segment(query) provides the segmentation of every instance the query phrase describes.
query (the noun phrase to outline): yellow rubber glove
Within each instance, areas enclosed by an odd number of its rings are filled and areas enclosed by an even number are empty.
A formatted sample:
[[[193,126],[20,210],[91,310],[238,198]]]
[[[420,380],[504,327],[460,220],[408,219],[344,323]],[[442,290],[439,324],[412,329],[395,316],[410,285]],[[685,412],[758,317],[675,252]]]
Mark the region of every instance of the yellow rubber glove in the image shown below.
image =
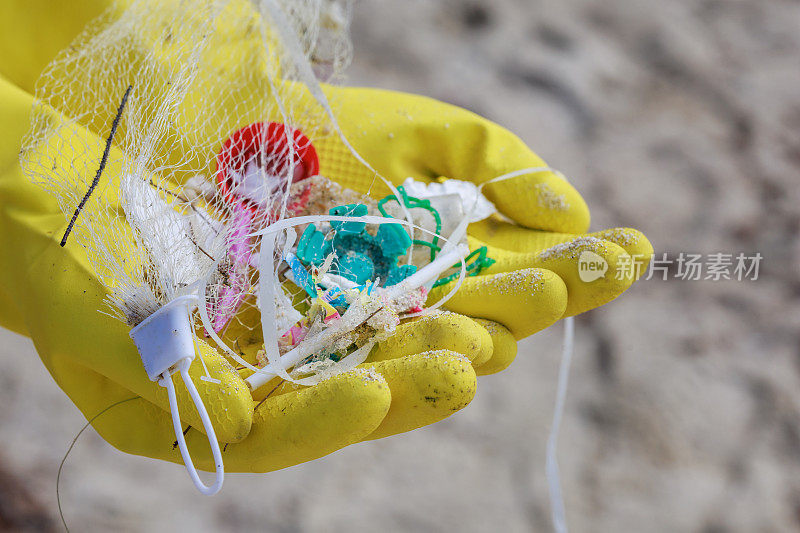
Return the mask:
[[[241,383],[217,352],[205,346],[201,350],[215,377],[222,379],[227,396],[201,382],[200,387],[221,441],[239,443],[229,446],[224,456],[228,470],[265,471],[314,458],[361,439],[405,431],[439,419],[467,404],[474,393],[474,375],[469,364],[454,352],[464,353],[474,361],[481,373],[501,369],[511,362],[517,349],[507,330],[495,322],[483,322],[485,329],[457,314],[405,324],[397,336],[378,347],[369,366],[384,375],[353,371],[312,388],[277,395],[265,401],[250,422],[251,403]],[[98,314],[103,291],[78,252],[72,251],[66,264],[55,244],[64,225],[62,216],[49,199],[23,181],[16,166],[3,154],[7,169],[0,188],[4,208],[0,220],[0,243],[11,252],[0,270],[5,283],[0,286],[1,321],[19,331],[29,331],[53,376],[88,416],[134,392],[147,399],[126,403],[94,424],[108,441],[125,451],[178,461],[177,452],[164,449],[173,436],[162,391],[146,379],[124,326]],[[466,312],[504,322],[520,337],[557,320],[566,308],[566,285],[551,271],[532,271],[510,262],[515,273],[491,278],[487,304],[477,313],[467,305]],[[340,113],[340,121],[357,147],[386,176],[401,182],[406,172],[386,172],[384,165],[413,168],[418,158],[429,157],[415,136],[424,134],[423,129],[398,129],[388,120],[386,130],[365,129],[367,114],[359,115],[365,100],[374,99],[378,110],[387,111],[381,97],[395,93],[342,89],[341,100],[353,113]],[[374,155],[348,130],[381,133],[388,139],[398,139],[400,147],[419,149],[418,155],[378,147]],[[68,25],[86,14],[77,10],[59,14],[50,9],[36,18],[37,35],[63,35],[70,32],[48,32],[50,26]],[[27,125],[27,105],[14,105],[26,99],[5,83],[4,123]],[[6,49],[37,50],[30,58],[45,57],[38,43],[25,42],[31,35],[19,35],[19,19],[8,13],[3,19],[16,21],[7,33]],[[346,164],[326,169],[325,163],[342,151],[336,145],[319,148],[324,173],[344,180],[350,176]],[[29,90],[38,70],[12,60],[8,72],[20,86]],[[187,436],[191,449],[205,455],[204,436],[192,429]],[[532,310],[527,316],[539,320],[533,324],[512,320],[513,307]],[[0,146],[16,148],[21,133],[9,128]],[[565,221],[573,219],[574,213],[554,220],[575,232]],[[418,97],[396,95],[398,105]],[[459,296],[450,302],[451,308],[458,310]],[[198,466],[209,467],[208,458],[198,460]],[[471,279],[462,291],[476,284]],[[76,337],[76,330],[89,333]]]
[[[588,208],[580,196],[565,180],[548,171],[486,186],[485,192],[502,213],[519,224],[510,224],[493,218],[470,227],[472,249],[485,245],[496,263],[476,278],[468,278],[457,295],[446,304],[447,309],[498,323],[491,330],[505,332],[506,327],[518,339],[539,331],[565,316],[571,316],[604,304],[621,294],[643,270],[653,248],[639,231],[624,228],[586,235],[589,222]],[[451,177],[481,183],[510,171],[544,166],[544,162],[509,131],[465,110],[422,97],[382,90],[324,87],[335,106],[338,119],[348,139],[377,170],[398,185],[406,176],[427,180]],[[383,194],[390,192],[352,155],[334,134],[316,142],[323,174],[354,190]],[[606,275],[588,283],[578,277],[578,261],[583,251],[592,251],[608,265]],[[247,37],[230,35],[231,44],[220,59],[224,66],[235,54],[236,46],[248,46]],[[509,364],[514,354],[496,353],[491,364],[486,363],[481,373],[499,370],[501,357]],[[31,82],[29,65],[13,69],[22,86]],[[430,304],[450,290],[448,285],[432,292]],[[635,260],[639,262],[639,270],[622,268]]]

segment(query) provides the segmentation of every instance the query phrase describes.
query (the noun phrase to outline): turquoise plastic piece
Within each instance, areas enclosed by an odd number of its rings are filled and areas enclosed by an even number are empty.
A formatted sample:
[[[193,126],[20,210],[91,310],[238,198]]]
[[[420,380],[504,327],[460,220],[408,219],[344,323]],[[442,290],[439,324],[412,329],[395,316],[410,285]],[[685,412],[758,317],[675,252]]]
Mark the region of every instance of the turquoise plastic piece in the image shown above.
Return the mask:
[[[316,229],[315,224],[310,224],[302,234],[297,246],[297,257],[306,264],[311,264],[316,266],[320,266],[333,249],[332,242],[326,239],[324,234]]]
[[[386,287],[394,285],[400,282],[416,272],[418,266],[409,264],[410,265],[402,265],[398,266],[390,271],[384,284]]]
[[[358,284],[363,284],[372,279],[375,271],[374,264],[368,255],[356,253],[351,251],[339,256],[338,264],[335,265],[338,274]]]
[[[368,215],[368,209],[366,205],[362,204],[347,204],[330,209],[329,214],[337,216],[346,216],[359,217]],[[361,233],[366,229],[366,222],[352,222],[330,221],[331,227],[339,234],[352,234],[356,235]]]
[[[382,286],[392,286],[416,272],[416,265],[398,265],[398,259],[407,252],[413,240],[400,224],[381,224],[374,235],[367,233],[365,222],[331,221],[333,237],[329,239],[312,224],[308,226],[300,238],[297,248],[297,257],[304,263],[319,266],[332,251],[338,259],[333,263],[331,271],[360,285],[380,278]],[[365,216],[368,212],[367,206],[362,204],[348,204],[332,208],[329,214],[337,216]]]
[[[398,257],[406,253],[412,242],[411,237],[400,224],[384,224],[379,226],[376,237],[384,255],[391,257]]]

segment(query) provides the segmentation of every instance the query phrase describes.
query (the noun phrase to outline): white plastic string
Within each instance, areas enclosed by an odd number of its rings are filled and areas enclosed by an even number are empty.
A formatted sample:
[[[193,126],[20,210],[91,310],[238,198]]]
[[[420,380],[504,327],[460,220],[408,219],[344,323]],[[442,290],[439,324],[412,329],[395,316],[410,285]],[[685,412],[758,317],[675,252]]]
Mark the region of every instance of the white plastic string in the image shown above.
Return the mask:
[[[279,220],[267,227],[252,233],[251,237],[261,236],[262,238],[271,233],[275,235],[284,230],[307,223],[339,221],[346,222],[363,222],[373,224],[395,223],[414,228],[433,236],[439,236],[445,243],[438,257],[447,259],[437,263],[437,267],[445,266],[439,273],[453,263],[449,262],[451,254],[466,231],[469,217],[465,217],[448,239],[408,221],[366,215],[358,217],[326,215],[308,215]],[[282,356],[278,355],[278,343],[277,334],[274,330],[274,320],[265,315],[262,303],[262,331],[269,364],[266,368],[259,368],[247,362],[227,346],[212,330],[208,334],[236,361],[256,373],[249,377],[247,381],[253,389],[264,384],[277,375],[289,381],[295,381],[286,371],[289,367],[308,355],[298,356],[306,351],[294,349]],[[463,249],[458,250],[462,253],[454,254],[453,261],[460,260],[461,266],[458,279],[449,292],[434,304],[421,312],[404,315],[403,318],[409,318],[428,313],[444,305],[460,288],[466,277],[465,253]],[[489,180],[478,187],[479,192],[486,185],[533,173],[552,172],[563,177],[560,172],[549,167],[535,167],[514,171]],[[259,271],[259,279],[270,279],[274,274],[274,237],[271,251],[265,255],[263,239]],[[270,302],[274,300],[274,287],[270,284],[261,284],[260,302]],[[423,283],[431,284],[439,274],[426,278]],[[418,280],[423,275],[421,270],[411,276]],[[436,270],[430,265],[426,265],[427,273]],[[201,311],[201,317],[206,324],[207,314]],[[396,289],[390,295],[395,298],[400,294]],[[266,313],[274,315],[274,309],[268,309]],[[477,198],[471,209],[475,209]],[[397,286],[405,286],[401,283]]]
[[[551,428],[546,447],[546,462],[545,469],[551,505],[551,514],[554,530],[558,533],[567,533],[566,518],[557,457],[557,451],[558,435],[565,405],[569,373],[574,347],[574,317],[569,317],[564,320],[564,334],[562,344],[562,351],[559,369],[556,398]],[[564,175],[556,169],[546,166],[518,170],[494,178],[483,183],[478,186],[478,193],[487,185],[535,173],[550,172],[564,180],[568,181]],[[477,194],[473,209],[477,205],[478,199]],[[466,223],[462,231],[466,232]]]
[[[545,467],[551,505],[551,513],[554,530],[558,533],[567,533],[564,504],[557,458],[557,451],[558,435],[565,405],[569,373],[574,347],[574,317],[569,317],[564,320],[564,334],[562,344],[562,351],[558,377],[557,391],[551,428],[546,447],[546,463]],[[476,209],[482,189],[487,185],[535,173],[550,172],[564,180],[568,181],[564,175],[556,169],[546,166],[516,170],[481,183],[478,187],[476,196],[470,212]],[[451,242],[455,242],[465,235],[470,216],[466,216],[450,236]],[[442,249],[443,252],[451,243],[447,243]]]
[[[285,367],[280,366],[281,357],[278,345],[278,338],[276,329],[275,290],[275,284],[271,282],[274,278],[274,252],[277,233],[262,235],[259,262],[259,300],[261,304],[261,316],[262,336],[264,340],[264,347],[269,365],[275,368],[275,373],[283,379],[288,381],[292,381]]]
[[[213,427],[201,398],[188,373],[191,362],[191,358],[185,358],[177,363],[177,367],[200,417],[210,445],[215,465],[215,482],[210,486],[205,485],[200,479],[186,444],[181,421],[173,382],[169,372],[164,373],[158,383],[167,389],[171,415],[175,434],[183,461],[189,475],[196,488],[204,495],[214,495],[221,489],[224,479],[224,468],[220,450]]]
[[[551,507],[551,513],[554,530],[558,533],[567,533],[564,504],[560,480],[560,476],[557,458],[557,449],[558,435],[565,405],[569,373],[574,346],[574,317],[564,318],[564,329],[561,360],[559,367],[557,390],[552,423],[546,447],[546,476],[548,484]]]

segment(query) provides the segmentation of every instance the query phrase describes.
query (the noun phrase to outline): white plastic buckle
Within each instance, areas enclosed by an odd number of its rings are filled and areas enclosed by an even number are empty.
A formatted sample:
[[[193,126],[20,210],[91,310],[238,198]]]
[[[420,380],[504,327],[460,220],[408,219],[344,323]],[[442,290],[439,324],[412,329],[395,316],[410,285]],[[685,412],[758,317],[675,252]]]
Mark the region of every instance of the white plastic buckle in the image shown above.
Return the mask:
[[[144,320],[130,331],[130,335],[136,345],[149,378],[153,381],[158,381],[163,373],[170,370],[180,360],[184,358],[194,359],[195,355],[194,334],[191,327],[189,314],[197,305],[197,297],[189,295],[176,298],[159,309]]]
[[[220,450],[210,418],[197,390],[188,373],[189,368],[196,354],[193,329],[191,323],[191,312],[197,305],[197,296],[190,295],[176,298],[148,317],[129,332],[136,345],[149,378],[167,389],[168,396],[175,435],[185,466],[193,482],[199,491],[206,495],[216,494],[222,487],[224,476],[224,468]],[[215,464],[216,479],[213,485],[207,486],[202,483],[194,466],[185,441],[172,376],[175,372],[179,372],[201,419],[208,438]]]

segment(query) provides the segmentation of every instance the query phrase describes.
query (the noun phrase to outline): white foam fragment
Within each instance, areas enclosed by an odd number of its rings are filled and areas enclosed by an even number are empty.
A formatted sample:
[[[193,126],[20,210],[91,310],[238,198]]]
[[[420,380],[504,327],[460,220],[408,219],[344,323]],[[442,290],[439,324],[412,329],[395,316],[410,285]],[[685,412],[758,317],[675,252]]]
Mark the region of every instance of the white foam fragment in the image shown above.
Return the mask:
[[[403,183],[403,187],[410,196],[426,199],[431,199],[451,195],[457,195],[461,200],[462,209],[470,222],[476,222],[484,219],[497,212],[496,206],[484,196],[478,186],[471,182],[454,179],[448,179],[440,183],[438,182],[424,183],[409,177]]]

